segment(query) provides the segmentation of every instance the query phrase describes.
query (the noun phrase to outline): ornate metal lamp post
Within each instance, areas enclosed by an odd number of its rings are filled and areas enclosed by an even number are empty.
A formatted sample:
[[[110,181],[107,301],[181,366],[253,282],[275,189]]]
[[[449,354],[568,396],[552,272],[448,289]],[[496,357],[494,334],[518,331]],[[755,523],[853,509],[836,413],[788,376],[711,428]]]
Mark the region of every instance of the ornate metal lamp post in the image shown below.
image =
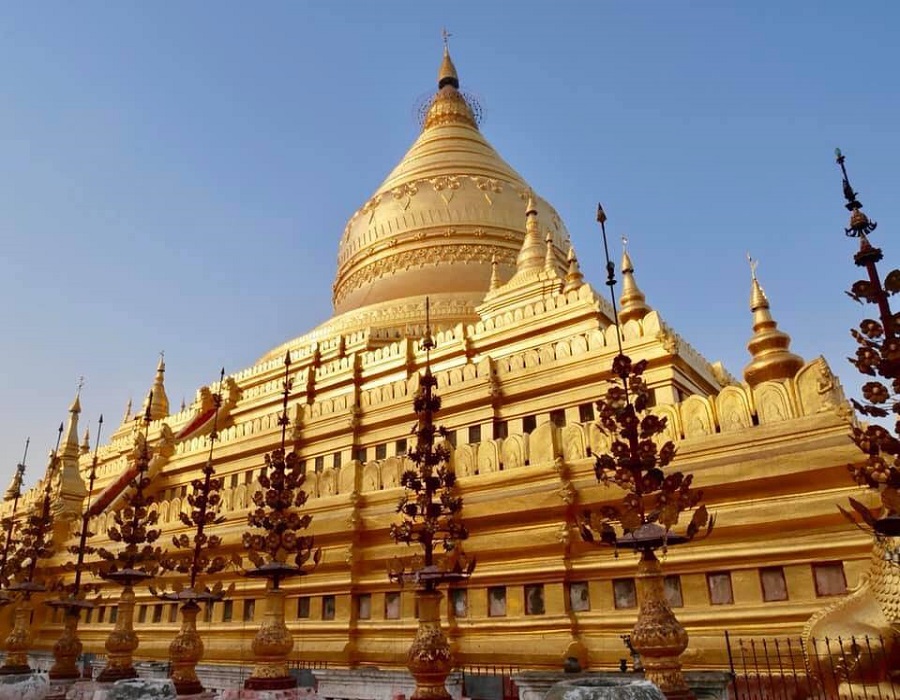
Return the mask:
[[[862,206],[851,186],[846,172],[844,155],[837,148],[836,160],[842,171],[845,206],[851,213],[846,235],[859,239],[859,249],[854,255],[854,264],[865,269],[867,279],[859,280],[852,285],[849,295],[857,301],[876,305],[878,312],[878,319],[866,318],[851,332],[859,346],[851,362],[862,374],[875,378],[862,385],[864,402],[852,400],[853,406],[862,414],[877,418],[900,415],[900,321],[891,308],[889,297],[900,291],[900,270],[894,269],[882,280],[876,264],[884,258],[881,249],[872,246],[868,237],[878,225],[862,212]],[[899,422],[893,434],[881,425],[873,424],[863,428],[853,427],[852,440],[866,455],[865,464],[850,468],[856,483],[879,491],[882,508],[878,518],[874,517],[865,506],[854,499],[848,500],[863,524],[888,545],[886,538],[900,536],[900,438],[896,435],[900,430]],[[900,554],[895,547],[887,548],[886,555],[899,560]],[[842,508],[842,512],[854,523],[859,524],[855,516]]]
[[[288,660],[294,641],[284,621],[284,592],[279,585],[284,579],[309,573],[320,562],[321,550],[314,547],[313,536],[301,534],[310,526],[311,515],[299,516],[296,510],[305,504],[308,496],[302,488],[305,478],[296,452],[285,455],[286,430],[290,422],[287,409],[292,383],[289,372],[291,362],[289,350],[284,360],[285,372],[283,387],[282,413],[279,419],[281,427],[281,446],[265,457],[265,468],[257,480],[261,488],[252,495],[255,508],[248,517],[249,530],[243,534],[243,544],[256,568],[247,571],[246,576],[267,579],[265,618],[252,643],[255,667],[244,685],[247,690],[282,690],[296,687],[296,681],[289,673]]]
[[[75,563],[67,563],[66,569],[74,571],[75,577],[73,583],[59,583],[54,588],[62,593],[64,597],[46,602],[48,606],[64,610],[64,631],[53,647],[54,663],[49,672],[49,679],[54,680],[76,680],[81,675],[77,666],[77,658],[81,654],[83,647],[77,633],[81,610],[92,608],[94,604],[84,599],[87,593],[99,591],[99,586],[92,584],[82,584],[82,577],[86,567],[85,554],[93,554],[96,550],[86,543],[95,534],[88,530],[91,516],[90,499],[96,478],[98,455],[103,419],[102,414],[99,419],[95,445],[88,481],[88,501],[83,510],[77,545],[68,547],[68,552],[76,556]]]
[[[196,674],[196,665],[202,658],[204,650],[203,642],[197,630],[196,620],[202,601],[208,605],[225,597],[234,588],[233,583],[226,592],[220,582],[211,588],[200,581],[200,575],[212,575],[223,570],[229,561],[224,557],[215,554],[222,544],[221,536],[206,534],[206,527],[224,522],[224,516],[220,516],[222,478],[216,478],[213,463],[213,450],[218,434],[218,413],[222,400],[221,393],[217,392],[212,396],[215,409],[212,427],[209,436],[209,449],[207,461],[202,471],[203,478],[192,480],[192,492],[186,497],[192,509],[190,515],[180,514],[181,522],[194,528],[194,535],[184,534],[173,536],[173,546],[186,551],[164,557],[161,562],[162,569],[188,575],[188,587],[174,587],[172,592],[158,591],[151,587],[151,593],[162,599],[181,603],[182,627],[170,645],[171,676],[178,695],[195,695],[205,691]],[[220,375],[220,388],[224,379],[224,368]],[[234,563],[241,562],[239,556]]]
[[[9,586],[9,592],[22,592],[22,598],[15,611],[14,627],[6,639],[7,657],[1,669],[0,674],[14,674],[29,673],[28,654],[31,641],[30,621],[33,610],[31,599],[33,593],[46,591],[46,586],[34,580],[38,562],[52,555],[52,543],[48,536],[52,529],[53,520],[51,510],[53,480],[59,466],[58,448],[64,427],[60,423],[56,446],[51,454],[45,477],[44,495],[38,512],[28,514],[23,528],[21,546],[14,551],[12,565],[18,564],[22,578]]]
[[[422,556],[405,563],[396,560],[389,573],[390,579],[401,583],[410,582],[415,583],[419,623],[417,633],[407,654],[407,666],[417,684],[411,700],[449,700],[450,696],[444,684],[452,666],[450,646],[441,626],[439,584],[467,579],[474,569],[475,560],[466,558],[460,543],[469,536],[461,519],[462,499],[455,492],[455,475],[449,465],[449,452],[444,446],[435,444],[435,435],[446,436],[446,429],[434,425],[434,415],[440,410],[441,400],[434,390],[437,384],[430,367],[430,352],[435,346],[431,333],[426,299],[426,330],[422,345],[426,352],[426,368],[419,378],[419,388],[414,398],[414,408],[417,415],[416,446],[407,454],[414,467],[403,471],[400,484],[406,489],[396,508],[403,521],[391,525],[390,534],[394,542],[417,543],[422,547]]]
[[[147,436],[149,430],[152,395],[151,391],[143,419],[144,432],[137,434],[135,453],[136,474],[130,485],[134,491],[124,497],[126,506],[114,514],[115,525],[109,528],[108,535],[113,541],[123,543],[123,547],[114,552],[100,547],[96,552],[103,560],[100,576],[122,587],[122,592],[119,599],[116,625],[106,640],[105,647],[108,653],[107,665],[98,677],[98,682],[112,682],[122,679],[138,677],[133,665],[133,653],[140,644],[133,627],[133,620],[135,596],[133,586],[156,575],[163,553],[160,547],[154,545],[161,532],[154,527],[158,521],[158,512],[149,510],[154,498],[145,493],[151,481],[146,475],[151,457]]]
[[[619,352],[613,362],[612,371],[622,385],[612,385],[597,403],[601,428],[612,438],[611,453],[596,456],[595,471],[599,483],[616,486],[625,492],[620,505],[602,507],[596,511],[586,510],[578,522],[582,538],[589,542],[634,550],[640,553],[637,575],[638,618],[630,636],[632,646],[642,657],[646,676],[671,699],[694,697],[682,675],[679,657],[688,645],[688,635],[676,618],[665,596],[661,566],[655,551],[689,541],[703,531],[708,535],[715,521],[700,503],[703,493],[691,488],[693,476],[666,470],[675,455],[675,445],[669,440],[658,449],[656,440],[665,430],[666,420],[648,412],[650,393],[642,376],[647,361],[635,363],[622,352],[621,338],[618,332]],[[603,208],[598,206],[598,220],[601,226],[606,257],[607,279],[617,325],[614,264],[609,260]],[[683,512],[696,508],[683,536],[672,532]]]
[[[18,465],[12,481],[4,496],[4,501],[12,501],[10,514],[0,521],[0,525],[3,529],[2,540],[2,554],[0,554],[0,606],[12,602],[12,597],[8,591],[11,579],[10,564],[10,554],[16,526],[16,515],[19,501],[22,494],[22,487],[30,439],[26,439],[26,443],[22,460]]]

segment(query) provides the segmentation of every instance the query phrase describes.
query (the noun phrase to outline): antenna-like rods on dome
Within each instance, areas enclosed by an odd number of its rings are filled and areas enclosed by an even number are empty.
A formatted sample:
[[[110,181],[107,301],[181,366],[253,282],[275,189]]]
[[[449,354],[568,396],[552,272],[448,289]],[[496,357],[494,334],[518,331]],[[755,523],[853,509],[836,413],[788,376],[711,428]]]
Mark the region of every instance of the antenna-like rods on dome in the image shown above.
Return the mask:
[[[98,454],[103,423],[102,413],[99,417],[94,449],[91,463],[87,493],[87,503],[82,515],[81,529],[79,535],[79,542],[77,559],[75,567],[75,577],[72,595],[76,599],[80,590],[86,544],[89,533],[89,524],[92,513],[92,505],[91,501],[97,474]]]
[[[605,283],[609,288],[610,296],[613,312],[613,320],[616,327],[616,335],[618,351],[618,356],[623,356],[623,350],[621,332],[619,325],[619,321],[617,303],[615,296],[614,288],[616,284],[615,273],[615,264],[611,261],[608,249],[608,242],[605,224],[607,217],[601,203],[598,203],[597,210],[597,220],[600,225],[603,243],[606,264],[607,278]],[[628,395],[627,377],[627,373],[620,375],[625,393],[626,404],[629,400]],[[625,373],[624,365],[622,365]]]
[[[285,373],[283,381],[282,402],[282,412],[278,422],[281,427],[281,449],[283,454],[285,448],[287,427],[290,422],[288,415],[288,402],[293,382],[289,375],[290,367],[291,363],[290,350],[287,350],[284,361]],[[224,369],[222,377],[224,378]]]

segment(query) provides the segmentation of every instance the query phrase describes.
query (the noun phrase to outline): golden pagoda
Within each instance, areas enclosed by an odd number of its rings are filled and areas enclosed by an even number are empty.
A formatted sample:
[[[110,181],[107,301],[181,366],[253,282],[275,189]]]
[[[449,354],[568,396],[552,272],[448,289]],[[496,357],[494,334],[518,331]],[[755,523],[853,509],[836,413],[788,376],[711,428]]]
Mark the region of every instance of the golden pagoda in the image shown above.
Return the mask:
[[[450,589],[442,612],[456,664],[561,670],[573,658],[582,669],[612,669],[626,653],[620,635],[630,630],[636,616],[635,557],[606,555],[580,541],[575,520],[582,506],[611,502],[618,494],[596,483],[593,456],[609,449],[609,439],[595,422],[595,402],[607,388],[619,333],[625,354],[644,361],[656,413],[669,419],[665,438],[676,443],[678,469],[692,474],[718,524],[712,537],[674,550],[666,559],[666,591],[690,637],[684,668],[726,668],[724,630],[747,637],[799,633],[808,617],[855,584],[869,557],[871,539],[847,526],[835,506],[855,491],[845,466],[860,457],[848,434],[853,416],[839,384],[822,356],[805,360],[789,351],[790,336],[777,329],[754,268],[748,329],[750,360],[742,381],[710,362],[668,326],[640,289],[631,253],[623,253],[620,325],[614,325],[612,307],[582,274],[567,230],[554,208],[497,153],[479,129],[476,109],[463,93],[455,66],[445,48],[436,93],[424,113],[421,133],[397,166],[350,218],[339,241],[331,320],[263,354],[256,364],[199,390],[195,401],[170,415],[161,359],[153,388],[147,437],[154,455],[148,469],[165,541],[188,530],[181,520],[188,486],[205,463],[216,408],[211,396],[219,394],[216,472],[222,478],[225,522],[214,527],[228,551],[238,551],[264,454],[278,447],[285,353],[293,382],[288,439],[306,466],[307,513],[322,560],[313,574],[283,582],[296,663],[345,668],[401,669],[416,626],[414,591],[392,584],[386,573],[391,558],[404,553],[389,538],[413,419],[412,401],[426,357],[418,342],[425,328],[427,297],[435,344],[430,357],[470,537],[465,547],[480,563],[469,581]],[[207,666],[250,666],[251,642],[263,615],[264,583],[227,569],[218,579],[237,585],[234,598],[214,603],[199,616]],[[97,483],[91,498],[97,546],[112,546],[105,535],[134,471],[136,426],[130,411],[98,454]],[[175,608],[136,586],[136,622],[142,658],[164,660],[178,625]],[[80,629],[86,651],[100,654],[114,622],[111,604],[94,609]],[[65,474],[60,497],[67,505],[84,481],[92,458],[67,438],[64,460],[79,460],[82,479]],[[47,609],[37,627],[37,646],[49,650],[64,624]]]

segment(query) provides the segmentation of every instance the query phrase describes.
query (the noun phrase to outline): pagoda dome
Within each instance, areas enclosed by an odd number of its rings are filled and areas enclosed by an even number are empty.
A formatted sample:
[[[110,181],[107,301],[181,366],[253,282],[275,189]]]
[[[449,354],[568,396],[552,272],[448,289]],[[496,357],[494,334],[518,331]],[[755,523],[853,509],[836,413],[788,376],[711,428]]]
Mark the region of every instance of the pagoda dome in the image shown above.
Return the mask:
[[[339,245],[338,267],[333,287],[333,307],[342,327],[366,325],[370,327],[416,323],[414,308],[424,310],[423,297],[430,296],[433,319],[442,326],[476,319],[475,309],[490,288],[492,260],[497,260],[500,279],[509,279],[515,271],[516,258],[525,238],[525,204],[531,194],[538,212],[540,231],[552,233],[561,272],[565,272],[565,256],[569,246],[569,236],[555,209],[533,192],[523,178],[497,153],[480,132],[473,106],[460,91],[456,70],[446,49],[439,73],[438,90],[425,111],[422,132],[409,150],[369,199],[349,219]]]

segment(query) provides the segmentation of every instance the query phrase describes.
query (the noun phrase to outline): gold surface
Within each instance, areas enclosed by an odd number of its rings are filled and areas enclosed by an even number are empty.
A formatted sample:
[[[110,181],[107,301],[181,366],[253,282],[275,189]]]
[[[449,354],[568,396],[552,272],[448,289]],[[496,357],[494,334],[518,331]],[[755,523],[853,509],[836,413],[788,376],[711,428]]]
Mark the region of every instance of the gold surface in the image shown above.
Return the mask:
[[[446,679],[452,667],[452,662],[450,646],[441,626],[440,605],[443,595],[438,592],[415,591],[419,612],[417,633],[407,655],[407,667],[416,682],[416,688],[410,700],[449,700],[450,695],[445,686]]]
[[[107,655],[107,661],[106,666],[98,677],[98,682],[108,682],[121,679],[138,677],[133,665],[133,654],[139,646],[139,639],[134,630],[134,618],[135,594],[132,586],[127,586],[122,589],[118,602],[118,612],[115,626],[106,639],[105,644]]]
[[[77,664],[77,660],[83,649],[83,645],[78,636],[78,628],[80,613],[78,609],[65,609],[63,633],[53,646],[53,652],[54,662],[49,672],[50,680],[75,679],[81,676]]]

